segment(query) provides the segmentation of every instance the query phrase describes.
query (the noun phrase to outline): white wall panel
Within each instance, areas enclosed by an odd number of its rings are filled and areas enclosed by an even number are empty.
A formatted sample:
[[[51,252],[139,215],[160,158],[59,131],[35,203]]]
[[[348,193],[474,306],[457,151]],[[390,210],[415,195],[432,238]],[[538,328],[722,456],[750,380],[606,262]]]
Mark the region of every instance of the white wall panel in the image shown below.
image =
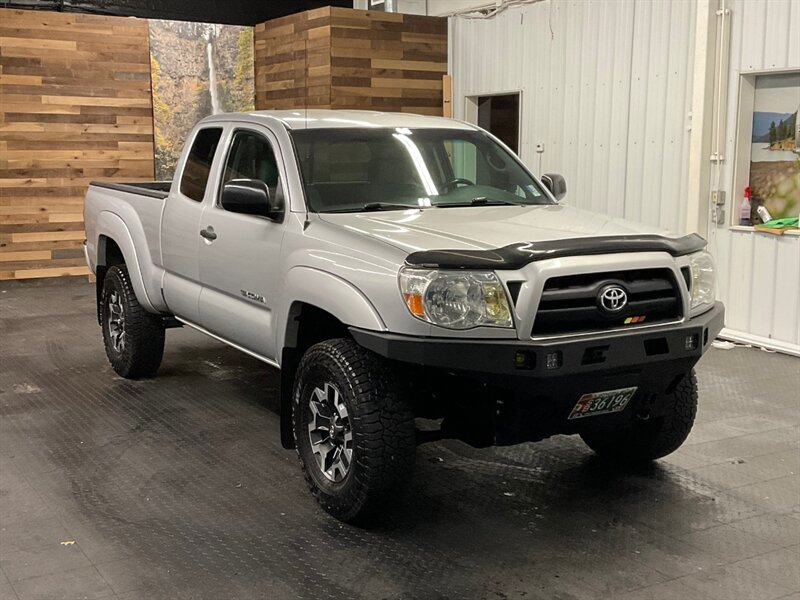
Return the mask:
[[[731,230],[726,226],[709,231],[709,247],[715,255],[721,276],[719,293],[727,308],[726,327],[731,337],[767,343],[777,342],[780,347],[800,354],[800,235],[773,236],[749,231]],[[719,181],[719,188],[727,193],[727,216],[736,211],[743,190],[734,188],[734,161],[740,73],[773,69],[800,69],[800,0],[728,0],[732,22],[731,31],[729,72],[727,76],[728,95],[726,144],[723,151],[726,159],[717,173],[712,172],[712,187]]]
[[[770,330],[771,336],[788,342],[792,342],[800,349],[800,310],[798,306],[800,302],[800,238],[784,238],[773,241],[776,249],[774,300],[774,305],[771,311],[771,319]]]
[[[463,117],[466,96],[522,90],[521,158],[536,172],[560,171],[568,180],[568,202],[574,205],[675,230],[681,230],[685,181],[692,60],[691,40],[694,27],[694,2],[640,0],[613,3],[605,0],[546,1],[509,9],[490,20],[455,18],[451,30],[454,51],[451,60],[454,83],[454,109],[457,117]],[[542,157],[535,153],[536,143],[545,143]]]
[[[427,14],[428,4],[427,0],[394,0],[394,12],[397,12],[405,14],[416,14],[423,15]],[[370,4],[369,0],[353,0],[353,8],[361,10],[370,10]],[[437,13],[431,13],[435,17]]]

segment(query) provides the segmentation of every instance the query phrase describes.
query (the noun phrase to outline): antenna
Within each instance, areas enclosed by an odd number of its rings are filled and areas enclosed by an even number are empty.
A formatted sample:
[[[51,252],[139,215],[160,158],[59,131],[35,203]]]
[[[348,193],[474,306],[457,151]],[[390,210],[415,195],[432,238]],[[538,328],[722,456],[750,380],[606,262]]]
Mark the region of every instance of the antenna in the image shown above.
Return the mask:
[[[308,85],[309,73],[308,48],[308,29],[305,30],[303,39],[304,43],[304,61],[305,65],[304,72],[304,93],[303,97],[304,101],[304,124],[307,129],[308,125],[308,101],[309,89]]]
[[[303,94],[304,114],[304,128],[308,128],[308,98],[309,90],[308,83],[309,73],[308,50],[308,29],[306,29],[303,36],[304,48],[304,90]],[[308,204],[306,200],[305,205],[305,219],[303,225],[303,232],[307,229],[310,224]]]

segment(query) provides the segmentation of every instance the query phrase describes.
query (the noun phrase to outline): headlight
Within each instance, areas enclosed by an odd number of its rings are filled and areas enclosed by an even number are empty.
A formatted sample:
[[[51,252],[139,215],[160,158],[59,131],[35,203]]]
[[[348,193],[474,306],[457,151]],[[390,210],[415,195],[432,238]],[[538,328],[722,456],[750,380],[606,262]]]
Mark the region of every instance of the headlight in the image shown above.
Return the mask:
[[[714,263],[711,254],[705,251],[700,251],[689,256],[690,264],[691,280],[690,284],[691,306],[692,312],[695,313],[695,309],[699,307],[713,304],[716,297]]]
[[[429,270],[403,267],[400,271],[399,278],[400,289],[407,308],[415,317],[442,327],[454,329],[467,329],[479,326],[513,327],[513,321],[504,288],[494,273],[481,271],[457,271]]]

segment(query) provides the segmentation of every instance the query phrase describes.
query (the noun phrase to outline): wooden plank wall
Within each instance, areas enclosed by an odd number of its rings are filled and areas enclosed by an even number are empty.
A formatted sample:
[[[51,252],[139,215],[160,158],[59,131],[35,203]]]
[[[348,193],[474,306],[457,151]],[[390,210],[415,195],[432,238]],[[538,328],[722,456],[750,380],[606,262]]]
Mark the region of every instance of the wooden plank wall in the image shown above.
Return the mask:
[[[330,68],[331,57],[330,20],[330,6],[280,18],[256,25],[254,33],[254,48],[256,109],[329,108],[331,95]]]
[[[442,88],[442,77],[447,71],[447,19],[443,18],[357,10],[341,8],[331,8],[331,107],[411,112],[441,116],[443,103]]]
[[[441,115],[443,102],[442,76],[447,72],[447,20],[442,18],[328,7],[269,21],[255,27],[256,108],[264,109],[309,107],[413,112],[422,114]]]
[[[82,217],[83,197],[90,179],[146,180],[154,177],[153,136],[148,31],[147,20],[47,12],[0,9],[0,280],[89,274],[82,254],[83,228]]]

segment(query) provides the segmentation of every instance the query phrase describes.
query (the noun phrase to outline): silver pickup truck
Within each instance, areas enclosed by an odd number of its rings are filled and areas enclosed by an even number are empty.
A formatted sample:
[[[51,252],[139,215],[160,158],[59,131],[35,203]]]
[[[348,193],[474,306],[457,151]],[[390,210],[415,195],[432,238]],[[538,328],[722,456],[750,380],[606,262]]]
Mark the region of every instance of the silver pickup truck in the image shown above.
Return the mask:
[[[698,235],[681,237],[561,204],[567,186],[558,174],[536,178],[504,144],[476,126],[442,118],[372,112],[308,110],[221,115],[205,119],[191,132],[172,183],[92,183],[85,201],[86,258],[97,279],[97,312],[108,357],[116,373],[127,378],[153,377],[162,360],[166,328],[189,325],[281,370],[281,437],[284,447],[296,449],[313,496],[333,515],[347,522],[371,514],[403,487],[412,470],[417,444],[451,437],[479,447],[536,441],[555,434],[578,434],[601,458],[626,463],[655,460],[679,448],[690,432],[698,404],[693,367],[723,326],[723,307],[715,299],[715,268]]]

